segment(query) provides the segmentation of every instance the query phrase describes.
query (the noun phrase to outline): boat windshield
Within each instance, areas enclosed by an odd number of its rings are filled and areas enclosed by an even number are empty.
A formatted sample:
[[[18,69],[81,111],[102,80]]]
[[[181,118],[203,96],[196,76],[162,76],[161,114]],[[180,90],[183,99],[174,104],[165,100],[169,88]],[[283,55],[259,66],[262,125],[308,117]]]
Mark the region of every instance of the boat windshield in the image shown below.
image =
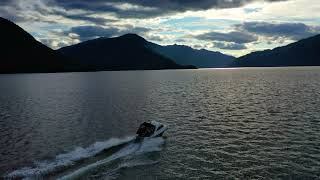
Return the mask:
[[[154,125],[150,123],[144,122],[145,123],[141,124],[136,134],[137,134],[142,137],[148,137],[152,135],[154,133],[155,127]]]

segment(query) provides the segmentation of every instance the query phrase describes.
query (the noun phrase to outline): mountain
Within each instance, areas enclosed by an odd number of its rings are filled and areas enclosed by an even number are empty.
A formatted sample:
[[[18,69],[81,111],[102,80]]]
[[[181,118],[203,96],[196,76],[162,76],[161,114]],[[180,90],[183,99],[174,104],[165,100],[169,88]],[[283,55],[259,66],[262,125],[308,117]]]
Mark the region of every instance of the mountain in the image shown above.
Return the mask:
[[[156,53],[144,46],[146,40],[136,35],[129,34],[116,38],[102,38],[95,40],[89,41],[72,46],[66,47],[56,51],[49,48],[41,43],[20,27],[10,21],[0,17],[0,59],[1,63],[0,68],[0,73],[23,73],[56,72],[85,71],[116,70],[158,69],[169,69],[196,68],[193,66],[185,66],[179,65],[170,59]]]
[[[235,59],[233,56],[229,56],[218,52],[209,51],[204,49],[198,50],[192,48],[187,46],[181,45],[176,45],[162,46],[155,44],[150,44],[150,47],[155,51],[169,58],[173,59],[176,63],[185,65],[190,64],[200,68],[216,68],[227,67],[231,64],[232,64]]]
[[[319,55],[320,47],[320,34],[306,39],[304,39],[286,46],[276,48],[272,50],[268,50],[250,53],[250,54],[243,56],[238,59],[231,65],[237,67],[265,67],[288,66],[320,66],[320,53]]]
[[[122,36],[113,38],[100,38],[83,42],[78,44],[62,48],[57,51],[62,54],[73,62],[79,63],[84,66],[97,70],[134,70],[169,69],[196,68],[193,66],[185,66],[179,65],[170,59],[163,56],[153,51],[145,45],[149,43],[145,39],[135,34],[127,34]]]
[[[37,41],[29,34],[21,28],[10,21],[0,17],[0,64],[0,73],[11,73],[34,72],[50,72],[65,71],[67,64],[62,57],[58,53]]]

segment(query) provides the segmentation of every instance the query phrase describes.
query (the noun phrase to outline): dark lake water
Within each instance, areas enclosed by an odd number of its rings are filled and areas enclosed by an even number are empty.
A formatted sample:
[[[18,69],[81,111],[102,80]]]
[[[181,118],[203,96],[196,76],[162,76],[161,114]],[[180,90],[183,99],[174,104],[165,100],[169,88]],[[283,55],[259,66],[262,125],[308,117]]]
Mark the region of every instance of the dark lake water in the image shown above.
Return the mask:
[[[58,178],[103,179],[252,179],[320,179],[320,67],[302,67],[300,68],[258,68],[143,71],[37,74],[0,75],[0,176],[6,178],[54,179]],[[138,143],[132,141],[139,123],[150,120],[156,120],[169,126],[164,138],[156,138]]]

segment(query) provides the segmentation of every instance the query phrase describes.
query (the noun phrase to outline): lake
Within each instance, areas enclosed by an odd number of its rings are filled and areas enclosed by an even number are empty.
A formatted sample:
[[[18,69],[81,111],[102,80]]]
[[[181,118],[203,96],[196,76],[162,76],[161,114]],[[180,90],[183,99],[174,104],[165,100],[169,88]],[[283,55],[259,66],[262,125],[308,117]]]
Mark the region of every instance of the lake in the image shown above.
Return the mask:
[[[70,73],[0,75],[0,176],[8,178],[54,179],[58,178],[101,179],[244,179],[320,179],[320,67],[295,67],[293,68],[257,68],[139,71]],[[163,137],[151,139],[137,143],[133,141],[137,129],[141,122],[155,120],[170,126]]]

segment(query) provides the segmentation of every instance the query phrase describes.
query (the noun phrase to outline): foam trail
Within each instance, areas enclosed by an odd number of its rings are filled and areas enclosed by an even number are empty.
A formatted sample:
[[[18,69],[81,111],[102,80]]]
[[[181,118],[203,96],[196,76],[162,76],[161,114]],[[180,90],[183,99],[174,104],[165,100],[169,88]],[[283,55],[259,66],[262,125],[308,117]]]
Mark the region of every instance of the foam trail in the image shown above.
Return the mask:
[[[61,170],[66,167],[68,167],[74,165],[77,161],[92,157],[98,154],[104,150],[123,144],[127,143],[133,140],[134,140],[135,137],[131,136],[133,137],[127,137],[120,139],[116,138],[112,138],[106,141],[101,142],[97,142],[86,148],[78,147],[73,150],[73,151],[63,154],[57,155],[53,161],[51,162],[42,162],[36,163],[36,166],[34,168],[28,167],[23,168],[18,170],[16,170],[8,174],[5,178],[10,178],[8,179],[17,178],[38,178],[53,172]]]
[[[146,139],[141,143],[132,143],[122,149],[118,152],[105,159],[96,162],[87,166],[81,168],[72,173],[61,178],[59,179],[62,180],[75,179],[80,177],[87,173],[112,161],[129,155],[138,155],[150,152],[160,151],[162,150],[161,146],[164,142],[163,138],[159,137],[159,138]]]
[[[149,165],[153,165],[159,162],[157,161],[149,160],[143,159],[145,160],[136,160],[134,159],[121,164],[115,169],[114,169],[111,171],[100,174],[102,175],[90,176],[94,178],[97,177],[102,176],[106,179],[116,179],[116,176],[121,169],[125,168],[129,168],[138,166]]]

